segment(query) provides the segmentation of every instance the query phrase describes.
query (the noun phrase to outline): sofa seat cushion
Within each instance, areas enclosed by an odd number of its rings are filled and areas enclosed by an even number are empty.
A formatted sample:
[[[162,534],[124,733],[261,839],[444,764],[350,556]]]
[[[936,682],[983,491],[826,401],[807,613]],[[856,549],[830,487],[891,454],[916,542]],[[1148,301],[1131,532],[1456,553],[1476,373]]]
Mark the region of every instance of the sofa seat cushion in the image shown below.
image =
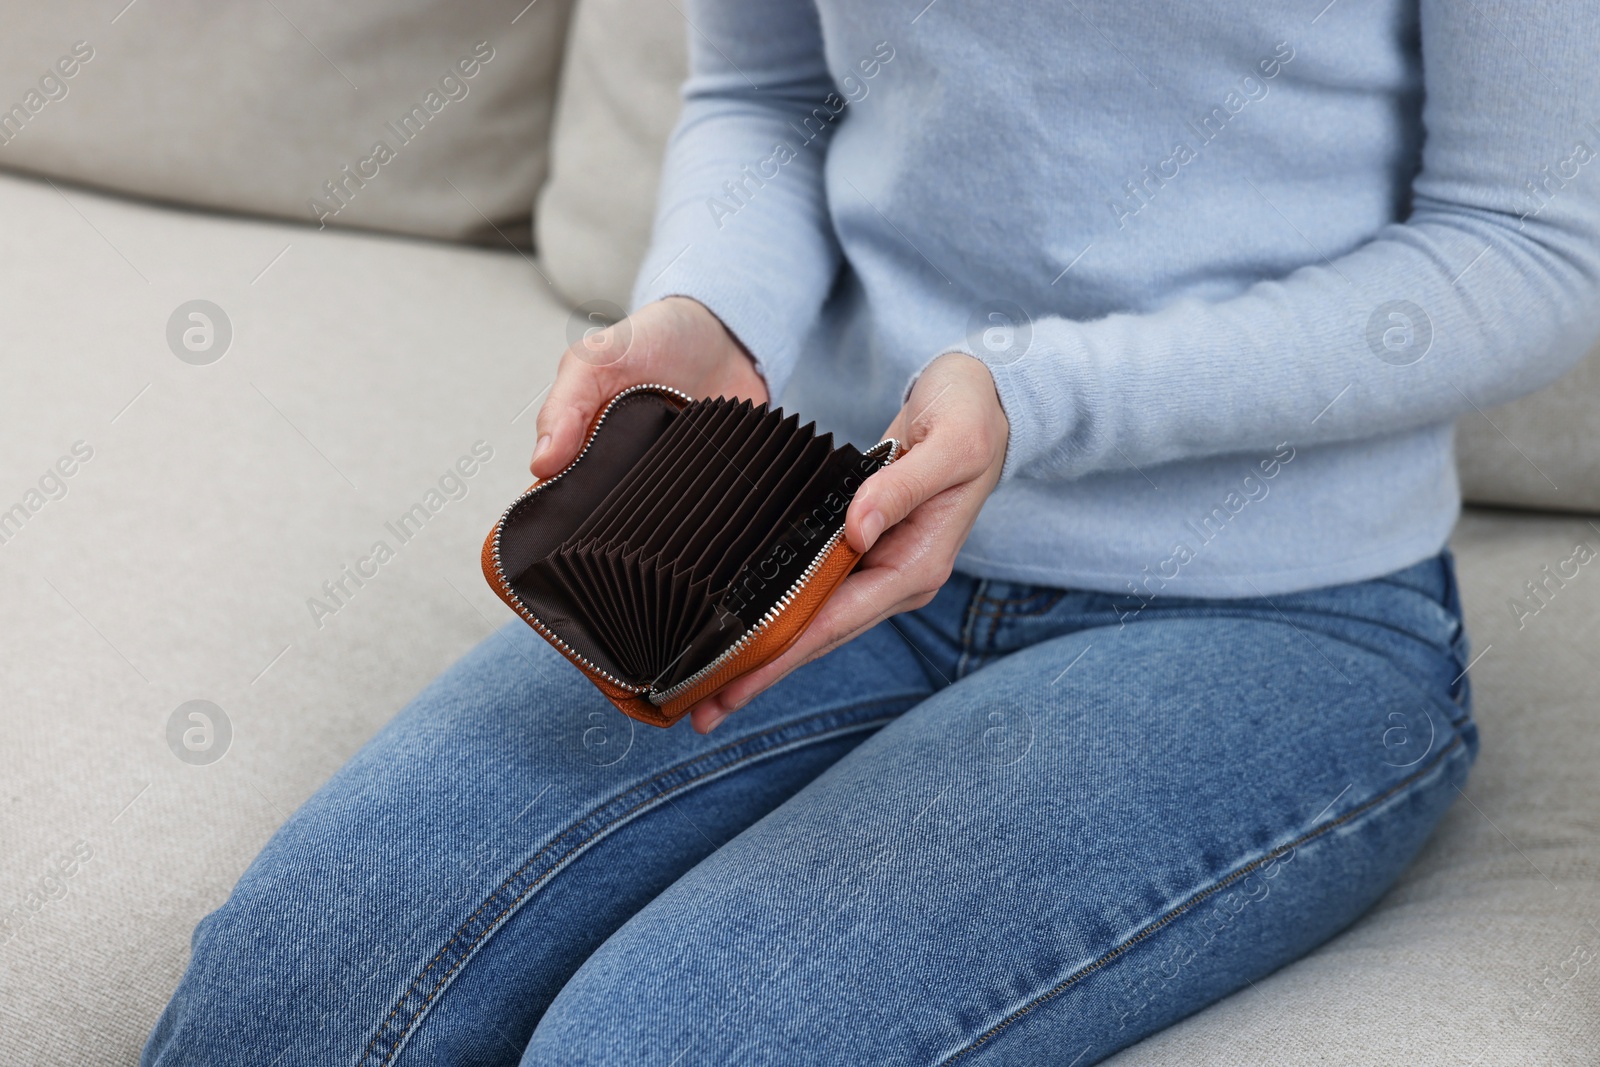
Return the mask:
[[[507,502],[528,484],[536,405],[566,342],[567,313],[523,256],[413,240],[205,216],[0,175],[0,306],[5,309],[0,431],[0,703],[7,709],[0,800],[0,1064],[129,1065],[183,970],[194,922],[216,906],[277,825],[431,678],[510,617],[479,574],[478,545]],[[178,758],[168,734],[178,708],[197,699],[221,707],[232,731],[217,762],[181,743],[203,723],[178,715]],[[205,324],[179,315],[176,350],[168,332],[175,310],[195,299],[220,307],[231,333],[224,354],[203,350]],[[203,312],[220,346],[223,319]],[[373,561],[379,541],[393,556]]]

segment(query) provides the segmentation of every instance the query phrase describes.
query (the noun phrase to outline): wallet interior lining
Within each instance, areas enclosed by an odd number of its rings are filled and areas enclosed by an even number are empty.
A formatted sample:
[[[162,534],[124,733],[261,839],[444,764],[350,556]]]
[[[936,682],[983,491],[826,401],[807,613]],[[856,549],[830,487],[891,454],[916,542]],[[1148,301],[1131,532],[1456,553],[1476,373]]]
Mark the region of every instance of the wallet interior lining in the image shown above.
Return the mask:
[[[862,479],[883,462],[846,444],[834,449],[831,436],[767,406],[719,398],[686,404],[646,389],[617,400],[580,462],[517,505],[504,522],[500,537],[501,564],[513,591],[548,628],[604,672],[641,688],[664,692],[710,663],[777,604],[843,523],[844,509]]]

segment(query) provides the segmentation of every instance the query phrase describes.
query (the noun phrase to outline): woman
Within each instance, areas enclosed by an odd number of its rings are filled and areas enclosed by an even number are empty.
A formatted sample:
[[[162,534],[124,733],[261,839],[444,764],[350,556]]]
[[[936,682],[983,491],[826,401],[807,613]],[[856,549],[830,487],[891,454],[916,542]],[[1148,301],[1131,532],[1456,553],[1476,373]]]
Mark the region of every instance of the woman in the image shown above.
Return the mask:
[[[653,246],[628,321],[567,352],[541,415],[532,472],[546,478],[570,463],[599,404],[637,381],[777,402],[860,444],[899,436],[910,452],[864,484],[848,511],[847,536],[865,560],[792,651],[694,709],[693,730],[636,728],[523,623],[512,621],[427,690],[286,824],[195,938],[192,966],[146,1049],[147,1064],[1092,1063],[1294,960],[1350,924],[1397,878],[1452,801],[1476,753],[1459,600],[1446,540],[1460,506],[1450,450],[1454,417],[1541,387],[1575,362],[1599,329],[1600,205],[1591,147],[1600,135],[1600,8],[1386,0],[1368,4],[1066,5],[706,0],[691,7],[693,77],[668,155]]]

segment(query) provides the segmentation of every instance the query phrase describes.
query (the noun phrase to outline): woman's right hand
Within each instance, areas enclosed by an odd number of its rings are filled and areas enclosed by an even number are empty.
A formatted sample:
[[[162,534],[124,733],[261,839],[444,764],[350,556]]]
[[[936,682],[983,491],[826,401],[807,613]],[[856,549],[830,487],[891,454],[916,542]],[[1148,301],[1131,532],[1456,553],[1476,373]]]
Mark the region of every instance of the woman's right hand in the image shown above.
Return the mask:
[[[537,418],[538,438],[530,465],[531,473],[543,480],[563,470],[578,454],[595,413],[617,392],[635,384],[658,383],[675,387],[697,398],[721,396],[747,398],[757,405],[769,400],[766,385],[746,350],[705,306],[688,297],[669,297],[649,304],[615,325],[589,333],[568,348],[561,358],[556,378]]]

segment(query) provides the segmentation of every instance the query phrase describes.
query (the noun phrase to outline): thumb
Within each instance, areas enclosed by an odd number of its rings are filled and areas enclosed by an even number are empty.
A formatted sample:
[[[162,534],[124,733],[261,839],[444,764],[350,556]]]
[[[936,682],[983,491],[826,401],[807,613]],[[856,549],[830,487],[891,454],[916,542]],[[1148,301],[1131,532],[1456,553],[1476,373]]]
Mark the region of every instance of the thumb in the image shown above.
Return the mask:
[[[937,435],[931,435],[906,451],[894,462],[871,475],[856,492],[846,516],[846,537],[852,548],[863,554],[873,546],[884,531],[900,522],[923,502],[960,480],[942,439]]]
[[[596,369],[576,359],[570,351],[563,356],[555,379],[536,419],[537,440],[530,466],[531,473],[542,479],[550,477],[565,468],[578,453],[588,426],[605,398],[601,376]]]

